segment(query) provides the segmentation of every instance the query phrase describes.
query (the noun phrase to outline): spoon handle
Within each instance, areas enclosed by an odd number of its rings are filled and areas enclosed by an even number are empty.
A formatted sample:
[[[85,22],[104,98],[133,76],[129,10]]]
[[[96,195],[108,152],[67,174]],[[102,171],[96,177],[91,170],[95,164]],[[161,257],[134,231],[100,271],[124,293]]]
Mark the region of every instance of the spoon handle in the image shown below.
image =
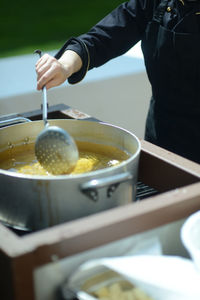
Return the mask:
[[[44,125],[46,126],[48,125],[47,116],[47,95],[46,86],[43,86],[42,90],[43,94],[43,117]],[[42,55],[42,51],[38,49],[39,50],[36,50],[33,52],[39,54],[40,58]]]
[[[48,124],[47,117],[47,95],[46,86],[44,86],[42,90],[43,92],[43,117],[44,125],[46,126]]]

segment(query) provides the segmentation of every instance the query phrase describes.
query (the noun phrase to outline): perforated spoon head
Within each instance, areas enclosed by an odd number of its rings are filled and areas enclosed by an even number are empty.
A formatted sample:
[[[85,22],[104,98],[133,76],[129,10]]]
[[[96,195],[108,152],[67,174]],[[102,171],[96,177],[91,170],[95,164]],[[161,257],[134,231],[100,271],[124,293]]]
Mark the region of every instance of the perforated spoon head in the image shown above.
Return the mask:
[[[37,138],[35,144],[35,154],[37,159],[44,169],[48,172],[54,175],[68,174],[73,170],[78,160],[79,156],[78,149],[74,140],[66,131],[59,127],[55,126],[46,126],[40,133]]]

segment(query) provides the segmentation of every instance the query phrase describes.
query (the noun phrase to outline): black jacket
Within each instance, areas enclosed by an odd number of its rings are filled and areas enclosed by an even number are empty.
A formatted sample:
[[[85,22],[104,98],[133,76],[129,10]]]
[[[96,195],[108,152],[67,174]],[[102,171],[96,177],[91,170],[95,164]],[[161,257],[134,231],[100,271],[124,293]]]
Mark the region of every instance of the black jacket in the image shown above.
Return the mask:
[[[85,45],[86,47],[76,40],[72,39],[68,40],[54,57],[59,58],[67,48],[76,52],[82,57],[84,64],[82,70],[69,79],[69,83],[76,83],[80,81],[88,70],[102,65],[111,59],[121,55],[126,52],[142,39],[144,32],[149,21],[152,19],[154,11],[160,1],[158,0],[131,0],[121,4],[86,33],[78,37]],[[172,28],[179,20],[189,10],[191,5],[183,5],[181,0],[170,0],[168,6],[174,8],[169,12],[165,13],[163,21],[165,27]],[[180,7],[180,2],[182,10]]]
[[[78,72],[74,74],[68,79],[69,83],[75,83],[80,81],[89,69],[100,66],[109,60],[123,54],[141,40],[147,72],[152,88],[152,96],[146,124],[145,139],[164,148],[190,159],[200,163],[200,53],[200,1],[188,2],[184,0],[131,0],[120,5],[86,33],[77,38],[73,38],[66,42],[56,56],[58,59],[66,49],[74,50],[82,57],[83,65],[82,69]]]

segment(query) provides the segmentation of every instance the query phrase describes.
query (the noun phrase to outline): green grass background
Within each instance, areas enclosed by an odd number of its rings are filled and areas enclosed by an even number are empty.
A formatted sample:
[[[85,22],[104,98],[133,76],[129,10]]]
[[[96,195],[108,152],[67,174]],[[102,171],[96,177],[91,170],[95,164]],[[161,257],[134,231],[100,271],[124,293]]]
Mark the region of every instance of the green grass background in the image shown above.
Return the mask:
[[[117,6],[124,1],[120,0],[54,0],[17,0],[0,0],[0,57],[6,57],[32,53],[37,48],[47,51],[60,48],[65,41],[70,37],[80,35],[88,30],[97,22]]]

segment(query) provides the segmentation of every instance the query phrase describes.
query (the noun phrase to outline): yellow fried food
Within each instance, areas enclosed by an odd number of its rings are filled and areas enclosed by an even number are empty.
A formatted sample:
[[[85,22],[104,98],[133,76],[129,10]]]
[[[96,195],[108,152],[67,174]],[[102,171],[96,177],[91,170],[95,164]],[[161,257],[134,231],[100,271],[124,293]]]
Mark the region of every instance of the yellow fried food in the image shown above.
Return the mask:
[[[79,174],[88,172],[104,168],[113,166],[118,164],[121,162],[118,160],[112,160],[108,157],[98,154],[97,154],[80,153],[80,157],[75,167],[71,173],[69,174]],[[43,167],[38,163],[40,162],[36,162],[34,163],[33,163],[21,166],[17,166],[17,172],[25,174],[36,175],[49,175],[49,173],[43,169]]]
[[[99,289],[95,292],[95,294],[98,298],[103,299],[109,297],[109,291],[107,287],[103,287]]]
[[[139,288],[138,287],[134,287],[127,289],[123,289],[120,283],[114,283],[112,284],[101,288],[94,292],[94,296],[98,299],[105,300],[153,300],[153,299],[149,297],[146,293]]]
[[[97,170],[118,165],[123,161],[129,157],[125,152],[115,147],[104,145],[99,145],[90,143],[78,142],[79,154],[79,159],[75,167],[70,174],[79,174]],[[34,175],[51,175],[46,171],[44,170],[35,157],[34,148],[34,144],[29,144],[25,145],[20,145],[2,152],[0,152],[0,168],[17,172],[25,174]]]

